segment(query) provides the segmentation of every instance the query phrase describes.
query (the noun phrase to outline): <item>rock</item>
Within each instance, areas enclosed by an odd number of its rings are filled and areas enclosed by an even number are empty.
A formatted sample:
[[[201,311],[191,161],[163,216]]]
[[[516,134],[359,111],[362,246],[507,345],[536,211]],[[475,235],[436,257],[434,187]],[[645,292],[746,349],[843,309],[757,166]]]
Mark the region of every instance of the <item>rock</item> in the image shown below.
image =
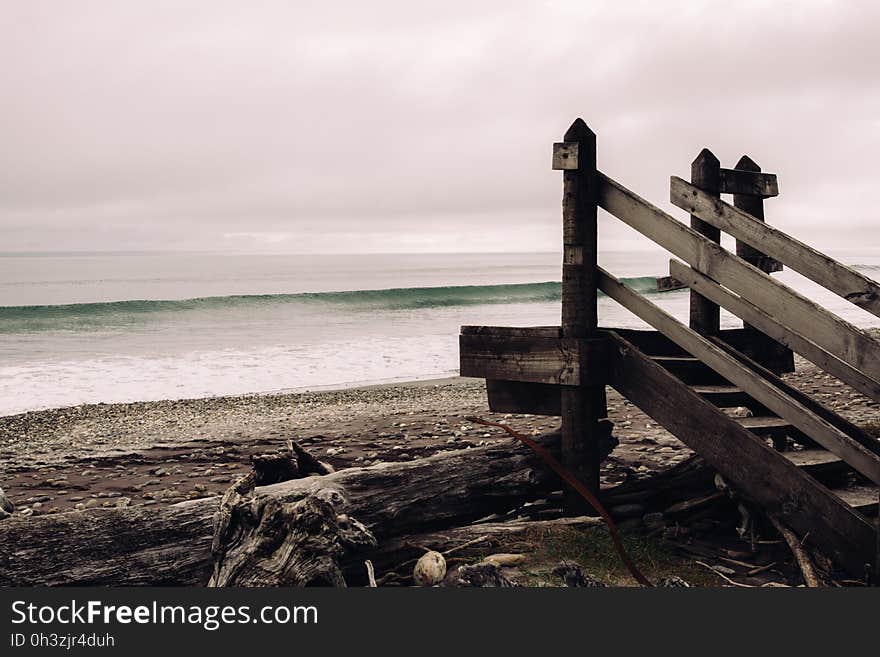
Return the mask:
[[[19,511],[19,516],[26,517],[32,516],[34,514],[34,510],[30,508],[26,508]]]
[[[0,507],[0,520],[2,520],[7,518],[11,516],[11,514],[4,509]]]
[[[660,512],[651,513],[645,514],[642,519],[645,526],[650,529],[656,529],[665,526],[664,513]]]
[[[657,582],[658,587],[675,588],[679,587],[684,588],[689,588],[691,587],[689,583],[680,577],[672,575],[674,576],[663,577]]]
[[[499,566],[491,562],[485,562],[473,565],[463,565],[458,568],[457,576],[452,585],[463,587],[497,587],[501,588],[516,587],[517,585],[514,581],[506,577]]]
[[[413,577],[414,583],[418,586],[433,586],[441,582],[445,578],[447,569],[445,558],[439,552],[433,551],[429,551],[420,557],[413,569]]]
[[[120,508],[126,507],[131,505],[131,497],[120,497],[115,502],[115,507]]]
[[[98,507],[102,504],[101,503],[98,499],[94,498],[92,498],[85,502],[84,507],[84,508],[89,509]]]
[[[2,488],[0,488],[0,510],[1,510],[7,513],[12,513],[15,509],[14,505],[5,494]]]
[[[584,573],[580,565],[573,561],[567,560],[563,560],[552,571],[553,575],[562,579],[566,587],[577,588],[587,588],[606,587],[606,584],[594,576]]]

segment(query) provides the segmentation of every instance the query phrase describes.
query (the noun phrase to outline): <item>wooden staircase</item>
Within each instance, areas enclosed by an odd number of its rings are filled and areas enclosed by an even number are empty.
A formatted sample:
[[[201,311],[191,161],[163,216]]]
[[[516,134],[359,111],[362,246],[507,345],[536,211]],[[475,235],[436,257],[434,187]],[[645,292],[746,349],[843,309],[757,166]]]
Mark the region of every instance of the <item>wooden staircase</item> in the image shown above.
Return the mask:
[[[562,415],[564,462],[583,482],[598,492],[599,437],[607,428],[604,387],[610,385],[701,456],[745,498],[771,513],[860,579],[868,572],[880,583],[877,518],[880,495],[880,441],[785,381],[780,375],[793,370],[793,351],[866,396],[880,403],[880,341],[769,276],[786,265],[880,318],[880,284],[764,223],[762,200],[778,193],[777,181],[744,156],[737,169],[724,169],[707,149],[692,164],[692,183],[672,178],[671,201],[692,215],[689,227],[595,169],[595,135],[578,119],[554,150],[553,167],[564,171],[562,325],[555,328],[462,327],[460,374],[486,379],[490,406],[494,411]],[[596,264],[596,208],[603,209],[679,258],[670,260],[670,276],[691,290],[690,323],[685,325]],[[653,332],[598,327],[597,295],[600,291],[654,328]],[[720,307],[744,319],[743,329],[719,329]],[[737,238],[736,254],[719,244],[722,229]],[[733,193],[733,206],[719,199],[722,193]]]
[[[850,466],[845,460],[817,444],[789,422],[768,410],[744,391],[726,382],[708,384],[692,382],[715,378],[719,376],[699,360],[689,356],[648,356],[652,361],[659,364],[675,376],[695,394],[720,409],[748,409],[757,414],[751,415],[729,415],[731,420],[757,437],[765,439],[781,457],[787,460],[802,472],[812,477],[830,489],[834,494],[860,514],[872,518],[877,516],[880,489]],[[848,431],[867,441],[873,440],[859,429],[832,411],[825,409],[828,416],[834,416],[839,426],[847,426]],[[686,369],[678,366],[681,360],[693,361]]]

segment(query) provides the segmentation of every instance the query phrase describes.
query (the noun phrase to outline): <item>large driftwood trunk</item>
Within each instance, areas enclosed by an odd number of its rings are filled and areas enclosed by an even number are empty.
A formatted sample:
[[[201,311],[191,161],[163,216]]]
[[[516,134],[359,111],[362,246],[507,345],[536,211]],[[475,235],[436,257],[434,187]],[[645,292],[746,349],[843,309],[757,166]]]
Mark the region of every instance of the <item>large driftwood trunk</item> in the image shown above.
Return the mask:
[[[256,495],[254,482],[262,478],[265,472],[259,469],[232,487],[224,494],[215,518],[212,551],[214,571],[208,586],[213,587],[328,586],[345,587],[346,583],[339,562],[343,555],[376,546],[375,538],[361,523],[338,510],[345,500],[333,488],[323,488],[295,502],[285,503],[270,495]],[[281,458],[272,459],[273,467],[285,460]]]
[[[205,585],[212,574],[212,539],[219,498],[214,497],[166,507],[135,507],[91,510],[27,518],[9,518],[0,522],[0,586],[56,585]],[[289,505],[315,495],[339,495],[338,513],[346,513],[364,524],[380,542],[391,537],[468,523],[496,512],[508,510],[560,487],[560,482],[531,451],[512,439],[489,446],[445,453],[407,463],[385,463],[260,487],[257,492]],[[559,434],[550,434],[541,440],[558,455]]]

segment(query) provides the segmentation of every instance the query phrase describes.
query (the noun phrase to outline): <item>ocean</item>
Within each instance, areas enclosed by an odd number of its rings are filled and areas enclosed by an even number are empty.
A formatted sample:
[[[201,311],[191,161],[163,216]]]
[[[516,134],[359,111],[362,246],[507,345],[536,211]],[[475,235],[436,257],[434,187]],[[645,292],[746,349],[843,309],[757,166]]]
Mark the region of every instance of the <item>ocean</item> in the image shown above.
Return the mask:
[[[560,323],[560,255],[556,253],[435,254],[403,255],[273,255],[184,253],[0,253],[0,415],[87,403],[136,401],[319,389],[450,376],[457,374],[459,327],[464,324],[527,326]],[[600,264],[679,318],[686,319],[688,291],[655,293],[655,277],[668,274],[668,255],[661,251],[602,251]],[[788,270],[776,276],[860,327],[879,326],[880,320]],[[642,327],[643,323],[608,298],[599,298],[599,318],[603,326]],[[873,278],[880,276],[880,251],[832,254]],[[723,314],[723,326],[741,326],[739,319]]]

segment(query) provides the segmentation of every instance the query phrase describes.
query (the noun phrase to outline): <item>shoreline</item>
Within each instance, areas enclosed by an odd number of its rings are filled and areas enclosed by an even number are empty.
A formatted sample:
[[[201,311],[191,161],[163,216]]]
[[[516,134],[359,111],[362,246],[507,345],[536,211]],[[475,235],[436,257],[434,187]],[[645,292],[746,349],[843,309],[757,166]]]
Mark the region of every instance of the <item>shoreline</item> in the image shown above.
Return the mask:
[[[279,392],[174,400],[71,406],[0,417],[0,485],[20,508],[32,508],[39,513],[66,511],[96,499],[104,506],[121,497],[131,504],[179,501],[219,493],[238,475],[249,470],[251,455],[283,450],[291,438],[337,469],[381,462],[411,460],[454,449],[465,449],[507,438],[502,432],[472,425],[464,418],[474,415],[508,423],[524,433],[535,435],[559,427],[559,417],[489,413],[483,379],[444,377],[302,392]],[[607,407],[619,445],[602,467],[603,484],[609,485],[651,474],[686,459],[692,451],[610,388]],[[855,392],[799,357],[796,372],[785,375],[786,380],[859,425],[880,423],[880,406]]]

